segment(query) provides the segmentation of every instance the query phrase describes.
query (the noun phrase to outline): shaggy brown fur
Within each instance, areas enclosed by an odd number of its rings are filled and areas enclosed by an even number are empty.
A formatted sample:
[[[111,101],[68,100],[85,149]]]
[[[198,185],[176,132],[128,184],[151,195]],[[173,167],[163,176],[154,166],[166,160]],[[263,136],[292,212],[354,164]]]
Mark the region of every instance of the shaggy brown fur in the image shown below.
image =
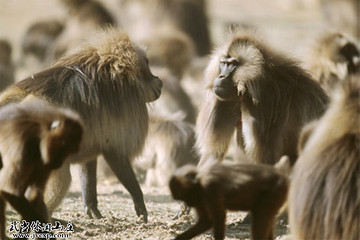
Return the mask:
[[[15,70],[14,66],[12,62],[12,48],[9,42],[5,40],[0,40],[0,91],[4,90],[5,88],[14,82],[14,74]]]
[[[71,158],[71,162],[83,163],[82,180],[82,185],[87,214],[91,216],[102,217],[97,208],[96,191],[96,162],[91,160],[95,160],[98,155],[102,154],[118,178],[124,185],[133,197],[137,214],[142,215],[147,219],[147,215],[142,192],[131,167],[130,163],[142,150],[148,130],[148,115],[146,103],[156,100],[160,95],[162,82],[150,72],[144,52],[132,43],[125,33],[112,28],[97,35],[95,41],[69,56],[63,58],[50,68],[36,74],[17,83],[11,87],[0,96],[0,104],[3,105],[9,102],[18,101],[28,94],[33,94],[44,98],[55,105],[68,107],[79,113],[83,120],[87,130],[79,153]],[[68,165],[51,175],[49,182],[45,199],[51,213],[59,203],[67,191],[71,180]]]
[[[180,168],[175,172],[170,181],[169,185],[173,198],[184,201],[188,206],[195,207],[198,216],[198,220],[196,224],[188,230],[175,238],[178,239],[189,239],[194,237],[213,227],[214,227],[214,239],[224,239],[225,229],[226,210],[249,211],[253,214],[252,231],[252,239],[273,239],[273,234],[272,230],[276,214],[286,200],[288,185],[287,177],[282,174],[282,167],[289,164],[288,159],[285,159],[278,164],[277,169],[271,166],[240,163],[236,164],[227,164],[217,163],[209,167],[198,170],[195,166],[187,165]]]
[[[194,151],[193,147],[195,143],[195,134],[194,127],[192,124],[185,122],[181,116],[169,116],[165,117],[152,115],[150,118],[150,123],[149,134],[143,154],[134,162],[137,166],[147,170],[146,177],[146,185],[151,186],[166,186],[170,179],[171,175],[175,170],[177,168],[188,163],[197,164],[198,160],[198,156]]]
[[[81,143],[83,131],[83,126],[76,114],[68,110],[53,107],[38,99],[31,98],[31,100],[26,99],[24,102],[20,103],[9,104],[0,110],[0,149],[1,156],[0,179],[0,219],[0,238],[5,240],[5,203],[9,202],[22,216],[25,220],[38,220],[44,222],[48,222],[49,218],[46,207],[44,203],[44,190],[50,173],[55,169],[60,167],[68,156],[77,152]]]
[[[321,119],[315,124],[299,158],[294,166],[289,196],[289,212],[291,231],[295,239],[360,239],[360,211],[360,123],[360,76],[358,75],[345,80],[335,91],[329,108]]]
[[[197,121],[197,145],[201,155],[200,165],[208,161],[221,161],[227,150],[232,136],[235,130],[239,136],[239,146],[243,148],[248,158],[255,162],[273,164],[283,155],[288,155],[293,164],[297,157],[297,144],[300,131],[304,124],[318,117],[324,112],[328,99],[321,87],[302,69],[298,65],[296,61],[278,52],[273,50],[264,43],[259,36],[251,32],[238,30],[232,34],[230,39],[223,44],[213,55],[205,72],[206,90],[203,103]],[[214,82],[221,78],[219,67],[221,57],[232,60],[234,64],[238,64],[226,80],[231,81],[225,88],[235,95],[231,100],[223,100],[214,93]]]
[[[116,22],[100,1],[92,0],[62,0],[62,2],[68,11],[67,20],[65,27],[63,31],[57,39],[52,50],[49,55],[49,60],[56,60],[67,52],[77,48],[79,44],[87,38],[91,37],[99,28],[106,26],[115,26]]]
[[[335,85],[346,78],[350,75],[360,72],[360,49],[349,37],[339,32],[328,33],[321,37],[313,48],[309,59],[310,69],[316,79],[329,94]]]
[[[60,21],[50,19],[52,20],[44,20],[36,22],[30,25],[26,32],[22,42],[22,51],[25,56],[30,55],[34,56],[36,58],[41,62],[45,60],[49,50],[52,46],[55,40],[64,29],[64,24]]]

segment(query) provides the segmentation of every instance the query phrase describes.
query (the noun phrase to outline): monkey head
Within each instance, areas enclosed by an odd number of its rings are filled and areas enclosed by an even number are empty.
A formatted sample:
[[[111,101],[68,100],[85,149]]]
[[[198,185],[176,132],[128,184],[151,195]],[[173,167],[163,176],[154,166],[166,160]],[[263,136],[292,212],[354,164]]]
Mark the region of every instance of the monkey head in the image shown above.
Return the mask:
[[[142,49],[138,48],[136,50],[138,54],[138,58],[137,59],[140,71],[141,69],[139,78],[143,80],[143,87],[145,94],[145,101],[147,102],[151,102],[156,100],[160,97],[161,93],[162,86],[162,82],[158,77],[153,75],[149,67],[149,61],[145,54],[145,53]]]
[[[199,180],[197,177],[198,172],[196,166],[188,164],[181,167],[176,170],[170,180],[169,185],[170,190],[172,195],[175,200],[180,200],[185,202],[189,207],[197,206],[201,203],[202,195],[201,185]]]
[[[257,98],[254,83],[253,85],[254,80],[258,79],[263,76],[264,62],[264,57],[259,48],[257,41],[246,34],[234,34],[230,42],[228,42],[221,47],[213,57],[210,62],[205,72],[205,78],[213,92],[221,101],[232,101],[241,100],[245,94],[250,94],[252,100],[256,103]]]
[[[40,145],[41,153],[43,160],[46,166],[51,169],[56,169],[60,167],[65,159],[71,154],[76,153],[79,149],[83,134],[83,128],[82,124],[77,120],[79,119],[69,117],[69,115],[64,115],[49,123],[46,127],[46,132],[45,136],[41,140]]]
[[[360,71],[360,51],[356,44],[343,34],[341,33],[334,33],[326,35],[322,40],[319,41],[320,53],[325,57],[332,61],[336,64],[345,64],[347,68],[348,74],[353,74]]]

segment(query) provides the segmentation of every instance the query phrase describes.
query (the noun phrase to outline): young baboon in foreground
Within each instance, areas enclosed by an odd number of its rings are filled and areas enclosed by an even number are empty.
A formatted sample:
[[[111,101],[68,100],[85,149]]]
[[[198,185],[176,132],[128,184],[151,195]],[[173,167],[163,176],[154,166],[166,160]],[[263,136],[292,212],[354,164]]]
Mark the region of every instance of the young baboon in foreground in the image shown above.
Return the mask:
[[[169,186],[174,199],[184,201],[189,207],[195,207],[198,216],[198,220],[196,224],[188,230],[174,238],[177,239],[189,239],[194,237],[213,227],[215,239],[224,239],[225,227],[226,210],[250,211],[252,214],[252,239],[273,239],[273,226],[277,212],[285,202],[287,197],[288,183],[287,177],[283,174],[281,170],[267,165],[258,165],[241,163],[235,164],[216,163],[216,164],[198,170],[195,166],[187,165],[177,169],[170,181]],[[290,164],[288,158],[284,158],[276,167],[281,168],[285,165]]]
[[[351,41],[347,36],[339,32],[325,34],[321,39],[319,39],[310,56],[309,62],[310,66],[309,67],[315,78],[328,93],[331,93],[333,88],[336,84],[349,76],[360,72],[360,50],[356,43]]]
[[[79,153],[71,157],[71,163],[82,163],[82,173],[81,182],[86,209],[86,213],[91,217],[102,217],[97,207],[96,184],[96,157],[102,154],[120,181],[130,193],[133,198],[137,215],[142,215],[147,222],[147,212],[144,202],[142,192],[132,169],[131,162],[142,150],[148,130],[148,115],[146,103],[154,101],[160,96],[162,84],[160,80],[150,72],[144,52],[132,43],[124,32],[112,28],[98,34],[96,40],[73,54],[63,58],[51,67],[19,82],[7,89],[0,97],[0,104],[3,105],[9,102],[19,101],[27,95],[32,94],[39,96],[56,105],[67,107],[77,112],[83,120],[87,130]],[[60,203],[67,191],[71,181],[69,165],[64,165],[61,169],[51,174],[46,190],[45,199],[50,212]]]
[[[205,72],[206,90],[203,103],[197,121],[197,143],[201,156],[200,165],[206,162],[217,162],[223,159],[234,132],[238,134],[239,146],[243,148],[248,159],[258,163],[274,164],[281,156],[288,155],[293,165],[297,157],[297,143],[299,133],[304,124],[318,117],[324,112],[328,99],[326,95],[319,85],[302,69],[298,65],[296,61],[273,50],[269,47],[257,36],[252,31],[234,31],[229,40],[224,43],[214,54]]]
[[[360,123],[360,76],[357,75],[343,81],[339,87],[335,89],[330,106],[322,118],[312,124],[305,132],[307,136],[301,154],[294,167],[289,195],[289,215],[291,232],[295,239],[360,239]]]
[[[68,156],[77,152],[81,143],[83,132],[83,127],[77,115],[73,112],[68,110],[56,108],[38,99],[33,99],[29,100],[25,99],[23,103],[12,103],[0,109],[0,152],[1,156],[0,179],[0,220],[0,239],[5,239],[5,203],[8,202],[22,215],[23,219],[30,221],[34,220],[38,220],[45,223],[50,221],[44,201],[44,190],[50,173],[55,169],[60,167]]]

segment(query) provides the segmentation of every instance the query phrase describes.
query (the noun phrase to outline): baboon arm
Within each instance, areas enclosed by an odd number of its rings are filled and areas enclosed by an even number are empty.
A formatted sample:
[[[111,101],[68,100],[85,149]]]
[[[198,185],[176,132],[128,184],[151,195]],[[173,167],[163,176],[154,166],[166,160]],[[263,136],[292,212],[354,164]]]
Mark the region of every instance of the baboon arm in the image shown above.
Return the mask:
[[[213,222],[214,228],[214,238],[217,239],[224,239],[225,231],[225,223],[226,213],[223,201],[222,200],[215,197],[213,197],[217,195],[212,196],[209,193],[209,205],[208,210],[211,214],[211,218]],[[215,193],[218,194],[220,193]]]
[[[199,219],[195,225],[194,225],[189,229],[176,237],[175,240],[187,240],[192,238],[202,233],[211,228],[211,221],[207,218],[201,218],[199,215]]]
[[[16,196],[12,194],[8,193],[4,191],[1,191],[0,194],[3,199],[10,203],[10,204],[16,211],[20,213],[20,214],[25,220],[32,221],[38,220],[41,222],[46,222],[46,219],[43,218],[30,203],[26,198],[22,196],[23,197]]]
[[[226,101],[221,101],[215,97],[213,93],[209,91],[205,97],[206,100],[202,106],[198,117],[196,130],[197,132],[197,146],[202,157],[198,165],[202,165],[208,158],[213,159],[216,161],[221,161],[226,153],[237,124],[241,116],[240,107],[240,102]]]

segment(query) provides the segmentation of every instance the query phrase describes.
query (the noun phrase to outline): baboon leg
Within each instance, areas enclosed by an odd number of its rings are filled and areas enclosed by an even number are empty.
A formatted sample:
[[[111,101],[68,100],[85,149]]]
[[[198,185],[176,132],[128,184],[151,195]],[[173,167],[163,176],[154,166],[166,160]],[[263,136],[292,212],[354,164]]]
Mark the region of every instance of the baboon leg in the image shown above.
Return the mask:
[[[97,198],[97,190],[96,186],[97,182],[96,175],[96,168],[97,164],[96,159],[94,159],[84,164],[80,164],[80,169],[79,167],[80,175],[80,179],[82,191],[82,196],[84,201],[85,209],[85,213],[91,218],[95,218],[99,219],[103,217],[102,216],[97,206],[98,205]]]
[[[5,233],[6,229],[5,214],[5,204],[4,200],[0,197],[0,239],[6,239],[5,236],[6,236]]]
[[[1,191],[1,197],[11,204],[10,205],[26,220],[29,221],[35,221],[37,220],[41,222],[45,223],[46,221],[30,203],[25,197],[21,197],[8,193],[4,191]]]
[[[70,166],[70,162],[69,161],[65,161],[60,169],[54,170],[50,175],[45,188],[44,201],[47,207],[48,213],[50,217],[54,211],[61,203],[69,189],[71,182]]]
[[[148,216],[143,197],[143,194],[134,172],[130,163],[130,159],[126,156],[119,154],[116,151],[110,150],[103,152],[104,157],[111,168],[119,180],[121,182],[131,195],[133,199],[137,216],[143,215],[144,221],[147,222],[147,216]]]

